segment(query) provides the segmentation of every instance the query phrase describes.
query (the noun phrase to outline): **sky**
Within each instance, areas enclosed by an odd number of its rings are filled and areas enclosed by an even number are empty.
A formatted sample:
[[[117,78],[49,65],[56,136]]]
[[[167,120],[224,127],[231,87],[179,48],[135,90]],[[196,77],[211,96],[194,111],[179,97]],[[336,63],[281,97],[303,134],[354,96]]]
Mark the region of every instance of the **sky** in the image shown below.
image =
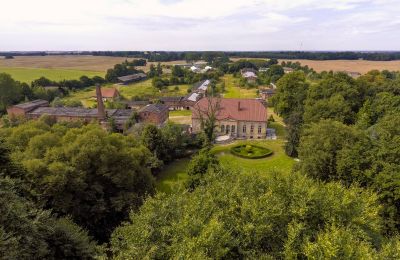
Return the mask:
[[[0,0],[1,11],[0,20],[0,51],[49,51],[126,50],[153,51],[157,50],[174,51],[204,50],[235,51],[301,50],[400,50],[400,0]]]

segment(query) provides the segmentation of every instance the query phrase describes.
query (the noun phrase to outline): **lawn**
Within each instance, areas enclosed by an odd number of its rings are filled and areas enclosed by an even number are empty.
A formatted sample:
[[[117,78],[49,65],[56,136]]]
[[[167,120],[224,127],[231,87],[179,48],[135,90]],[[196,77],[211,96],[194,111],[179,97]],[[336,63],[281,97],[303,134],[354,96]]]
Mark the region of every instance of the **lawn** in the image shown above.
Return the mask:
[[[156,185],[156,189],[159,191],[167,193],[171,193],[175,188],[183,183],[188,179],[188,175],[186,173],[186,168],[190,161],[190,158],[182,158],[184,159],[179,159],[166,166],[163,170],[159,175],[157,179]]]
[[[172,116],[190,116],[192,115],[192,111],[190,110],[186,110],[187,109],[183,110],[174,110],[169,112],[169,115]]]
[[[234,169],[240,169],[246,172],[251,173],[259,172],[260,173],[266,172],[274,170],[275,171],[289,172],[292,168],[295,162],[294,159],[287,156],[284,151],[284,139],[279,139],[277,140],[265,140],[243,141],[237,141],[231,144],[227,145],[216,145],[212,150],[217,156],[221,164],[226,167]],[[264,147],[269,149],[274,152],[272,155],[266,158],[258,159],[249,159],[239,158],[236,156],[231,154],[230,148],[234,146],[241,145],[244,144],[250,144]]]
[[[241,88],[239,85],[239,80],[238,78],[234,78],[232,74],[226,74],[220,79],[225,82],[225,93],[223,94],[224,98],[256,98],[257,96],[257,89],[254,88],[252,89]]]
[[[34,80],[39,78],[43,76],[51,80],[57,81],[73,79],[78,79],[82,76],[85,75],[89,77],[98,76],[104,77],[105,72],[89,71],[80,70],[58,69],[32,68],[26,68],[4,67],[0,67],[0,73],[5,73],[9,74],[16,80],[23,82],[30,83]]]

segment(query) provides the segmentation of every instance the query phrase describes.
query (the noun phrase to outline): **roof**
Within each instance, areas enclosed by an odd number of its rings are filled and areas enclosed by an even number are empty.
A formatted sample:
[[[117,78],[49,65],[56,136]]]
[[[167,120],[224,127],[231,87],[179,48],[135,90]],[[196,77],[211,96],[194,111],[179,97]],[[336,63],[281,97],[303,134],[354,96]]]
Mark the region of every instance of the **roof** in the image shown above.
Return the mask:
[[[118,81],[119,80],[123,82],[137,80],[142,79],[147,77],[148,76],[144,73],[137,73],[135,74],[134,74],[118,77]]]
[[[168,107],[162,104],[149,104],[144,107],[140,109],[140,112],[147,112],[160,113],[165,111],[169,111]]]
[[[262,89],[261,88],[260,93],[270,94],[274,94],[275,93],[275,89]]]
[[[198,93],[192,93],[187,97],[186,98],[187,100],[195,102],[198,101],[198,100],[200,96],[200,94]]]
[[[63,116],[82,117],[91,117],[95,118],[98,114],[98,110],[96,109],[91,109],[75,107],[39,107],[34,110],[29,113],[29,114],[34,115],[41,115],[45,114],[53,116]]]
[[[119,95],[119,93],[117,89],[115,88],[101,88],[101,93],[103,98],[112,98],[118,95]]]
[[[195,89],[198,90],[206,91],[207,90],[209,85],[211,82],[211,81],[207,79],[208,80],[201,81],[195,84]]]
[[[121,102],[131,106],[140,105],[146,105],[150,103],[150,101],[146,100],[135,100],[131,101],[125,101]]]
[[[45,100],[37,99],[39,100],[35,100],[28,102],[15,105],[13,106],[22,109],[26,111],[27,111],[31,110],[40,106],[48,106],[49,104],[49,102]]]
[[[185,97],[179,96],[171,96],[169,97],[161,97],[160,100],[162,102],[179,102]]]
[[[254,72],[250,71],[245,71],[247,72],[243,72],[242,75],[243,77],[248,78],[257,78],[257,76]]]
[[[263,104],[259,101],[255,99],[219,99],[215,98],[211,100],[212,104],[218,104],[219,108],[216,116],[218,120],[230,119],[234,120],[243,121],[267,122],[267,111]],[[192,118],[200,118],[200,114],[206,112],[208,108],[209,102],[208,98],[203,98],[194,105],[193,114]]]

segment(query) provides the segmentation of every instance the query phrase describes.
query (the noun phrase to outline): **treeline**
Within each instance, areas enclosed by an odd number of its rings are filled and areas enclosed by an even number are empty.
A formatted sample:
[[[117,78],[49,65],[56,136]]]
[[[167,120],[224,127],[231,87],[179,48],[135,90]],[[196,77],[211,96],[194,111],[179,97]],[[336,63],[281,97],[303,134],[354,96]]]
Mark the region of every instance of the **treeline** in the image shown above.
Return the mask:
[[[396,51],[373,51],[369,52],[359,51],[287,51],[254,51],[242,52],[204,51],[184,51],[180,52],[158,51],[94,51],[72,52],[56,52],[0,52],[0,56],[5,56],[9,55],[14,56],[35,56],[58,55],[86,55],[103,56],[124,57],[149,59],[149,61],[160,62],[182,60],[190,61],[203,59],[204,60],[209,61],[210,57],[228,58],[231,57],[254,58],[297,59],[324,60],[337,60],[341,59],[348,60],[356,60],[360,59],[378,61],[400,60],[400,52]]]
[[[56,97],[60,98],[68,95],[70,91],[74,91],[98,84],[106,83],[104,78],[97,76],[90,78],[86,76],[82,76],[77,80],[71,80],[53,81],[46,78],[42,77],[31,82],[31,84],[23,83],[16,81],[8,74],[4,73],[0,73],[0,114],[5,113],[7,107],[11,105],[26,101],[37,99],[43,99],[52,102]]]
[[[288,155],[300,158],[298,169],[303,173],[325,182],[338,181],[347,186],[358,185],[375,190],[383,207],[381,213],[386,234],[392,234],[398,233],[400,229],[400,183],[399,179],[400,165],[398,158],[400,158],[400,133],[398,125],[400,112],[400,73],[372,71],[360,77],[356,80],[343,73],[322,73],[320,80],[310,85],[303,72],[297,71],[282,77],[277,83],[277,91],[272,100],[276,112],[282,116],[287,126],[287,136],[286,151]]]

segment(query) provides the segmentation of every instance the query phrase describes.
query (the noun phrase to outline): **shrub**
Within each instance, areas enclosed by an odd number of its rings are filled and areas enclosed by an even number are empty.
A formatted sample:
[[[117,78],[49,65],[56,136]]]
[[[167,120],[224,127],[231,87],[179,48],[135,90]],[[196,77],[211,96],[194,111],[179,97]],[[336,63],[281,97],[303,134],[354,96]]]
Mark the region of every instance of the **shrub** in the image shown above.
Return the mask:
[[[230,149],[231,153],[236,156],[249,159],[257,159],[264,158],[268,156],[272,155],[273,152],[267,148],[259,146],[251,145],[237,145],[239,146],[235,146]]]

